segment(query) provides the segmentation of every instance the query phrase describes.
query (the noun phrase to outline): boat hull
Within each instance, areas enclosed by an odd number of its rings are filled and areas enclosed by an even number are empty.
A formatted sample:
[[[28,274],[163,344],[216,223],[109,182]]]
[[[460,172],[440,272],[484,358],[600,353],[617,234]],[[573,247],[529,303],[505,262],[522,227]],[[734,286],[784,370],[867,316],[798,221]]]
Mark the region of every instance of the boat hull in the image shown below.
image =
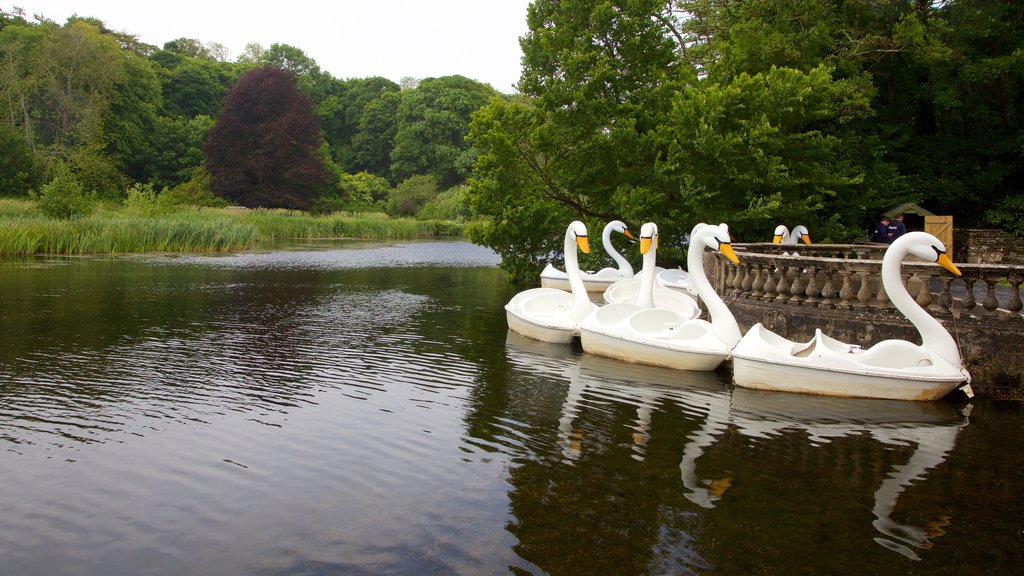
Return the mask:
[[[531,321],[520,316],[513,311],[506,308],[506,316],[508,328],[518,334],[539,341],[557,343],[571,343],[578,335],[578,330],[574,327],[540,323],[536,321]]]
[[[622,278],[610,279],[590,279],[584,278],[584,286],[588,293],[603,293],[610,286]],[[571,289],[568,278],[541,276],[541,286],[547,288],[552,288],[567,291],[571,291]]]
[[[858,373],[819,367],[803,366],[757,359],[743,358],[734,354],[732,358],[733,381],[736,386],[747,388],[842,397],[872,398],[898,400],[925,401],[940,399],[958,387],[966,378],[961,374],[942,376],[925,376],[909,372],[905,374],[887,374],[881,371]]]
[[[634,363],[693,371],[714,371],[728,356],[727,350],[715,351],[694,351],[672,346],[667,343],[651,339],[643,341],[633,341],[613,335],[584,328],[580,331],[581,344],[585,352]]]

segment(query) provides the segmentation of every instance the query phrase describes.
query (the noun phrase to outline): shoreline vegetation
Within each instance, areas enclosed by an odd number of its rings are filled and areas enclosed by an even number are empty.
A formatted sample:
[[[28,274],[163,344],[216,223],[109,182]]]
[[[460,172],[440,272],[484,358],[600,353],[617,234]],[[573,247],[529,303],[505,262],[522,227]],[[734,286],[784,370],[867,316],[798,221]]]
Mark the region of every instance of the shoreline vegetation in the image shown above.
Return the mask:
[[[301,211],[277,209],[251,209],[239,207],[215,208],[183,208],[170,212],[149,214],[120,209],[100,209],[88,215],[69,219],[50,218],[36,210],[35,202],[0,197],[0,256],[105,254],[155,252],[215,252],[250,249],[264,241],[294,239],[407,239],[463,236],[464,224],[455,221],[396,218],[380,213],[355,213],[339,212],[323,215],[311,215]]]

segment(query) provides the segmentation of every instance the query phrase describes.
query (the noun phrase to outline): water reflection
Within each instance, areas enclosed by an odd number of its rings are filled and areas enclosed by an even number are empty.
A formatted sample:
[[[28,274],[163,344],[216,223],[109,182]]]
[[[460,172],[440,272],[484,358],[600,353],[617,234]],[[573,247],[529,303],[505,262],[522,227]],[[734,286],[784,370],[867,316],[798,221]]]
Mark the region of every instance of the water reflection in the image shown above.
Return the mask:
[[[642,462],[647,448],[654,440],[682,445],[679,469],[683,496],[701,509],[713,510],[735,482],[744,482],[733,473],[710,476],[699,473],[699,460],[721,439],[738,435],[754,443],[801,434],[805,440],[801,444],[787,443],[787,451],[799,450],[807,454],[789,454],[789,459],[815,461],[814,452],[840,438],[867,437],[881,445],[909,450],[904,461],[891,463],[873,494],[872,525],[878,534],[872,541],[913,560],[919,560],[918,552],[931,548],[931,540],[943,534],[942,526],[950,520],[941,516],[921,527],[894,519],[899,497],[913,484],[924,479],[929,471],[943,463],[955,446],[959,432],[968,424],[969,404],[963,412],[948,404],[855,399],[840,399],[730,388],[714,374],[671,371],[631,365],[573,351],[570,347],[532,341],[509,331],[505,348],[511,363],[522,369],[567,380],[567,391],[558,422],[558,446],[565,465],[577,466],[586,450],[614,451],[614,444],[588,443],[584,413],[606,405],[629,406],[636,413],[626,425],[631,433],[631,459]],[[696,429],[682,437],[654,438],[657,417],[670,418],[677,409],[697,423]],[[694,572],[708,565],[691,549],[685,556],[670,563]],[[863,470],[869,480],[877,477],[880,471],[872,468]],[[916,516],[915,512],[901,509],[900,516]],[[656,557],[664,560],[664,546],[653,547],[660,550]],[[742,449],[731,458],[747,458]],[[738,450],[734,439],[731,450]]]

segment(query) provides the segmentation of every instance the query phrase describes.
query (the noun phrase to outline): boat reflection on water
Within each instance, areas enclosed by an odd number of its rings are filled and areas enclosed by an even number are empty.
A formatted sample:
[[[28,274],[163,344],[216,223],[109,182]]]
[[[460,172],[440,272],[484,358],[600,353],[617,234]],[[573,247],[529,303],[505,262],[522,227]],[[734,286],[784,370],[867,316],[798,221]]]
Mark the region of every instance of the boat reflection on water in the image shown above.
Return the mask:
[[[651,436],[652,420],[658,412],[682,410],[686,417],[700,421],[697,429],[680,440],[682,452],[679,468],[686,499],[703,509],[714,509],[733,484],[734,477],[702,478],[697,473],[697,460],[728,432],[752,439],[771,439],[792,431],[806,434],[806,448],[813,450],[843,437],[867,436],[885,446],[912,450],[904,463],[891,465],[873,496],[873,527],[880,535],[874,538],[875,543],[913,560],[919,560],[916,550],[929,550],[932,538],[942,535],[943,517],[922,527],[901,523],[892,518],[898,499],[911,484],[923,480],[929,471],[942,463],[955,446],[959,432],[968,424],[970,405],[961,410],[948,403],[839,398],[735,388],[713,373],[691,372],[636,365],[583,353],[570,346],[537,342],[509,332],[505,351],[512,365],[569,382],[558,424],[558,441],[564,463],[573,464],[584,450],[584,436],[574,425],[588,397],[634,407],[637,417],[629,424],[633,430],[633,459],[642,461]]]

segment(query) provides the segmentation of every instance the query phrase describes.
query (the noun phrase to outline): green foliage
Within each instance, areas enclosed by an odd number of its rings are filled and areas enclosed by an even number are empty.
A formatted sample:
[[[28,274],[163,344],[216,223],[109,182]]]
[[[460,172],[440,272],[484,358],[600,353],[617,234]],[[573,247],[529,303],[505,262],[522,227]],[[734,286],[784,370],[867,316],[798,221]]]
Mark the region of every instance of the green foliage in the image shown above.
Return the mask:
[[[467,176],[462,158],[469,146],[466,141],[471,115],[493,97],[499,94],[489,86],[460,76],[423,79],[415,89],[403,94],[398,106],[394,149],[391,153],[391,170],[396,178],[403,179],[416,175],[429,174],[444,188],[463,183]]]
[[[816,236],[845,240],[860,232],[861,213],[845,226],[838,222],[823,226],[833,214],[849,214],[851,196],[865,202],[865,180],[879,178],[867,172],[879,167],[864,164],[858,156],[862,151],[844,141],[846,124],[869,117],[870,85],[850,80],[834,80],[829,69],[821,66],[807,73],[778,67],[752,76],[742,73],[727,84],[708,82],[682,94],[659,132],[666,153],[656,168],[671,180],[680,182],[679,190],[658,199],[650,207],[654,212],[698,215],[701,221],[728,222],[735,238],[756,242],[779,222],[813,222]]]
[[[158,198],[160,204],[166,206],[190,206],[218,208],[227,206],[228,202],[214,193],[209,173],[201,166],[194,170],[192,176],[188,181],[161,192]]]
[[[113,159],[108,155],[97,145],[88,146],[80,146],[71,150],[68,163],[76,178],[86,190],[90,190],[94,194],[103,199],[121,200],[130,180],[118,168],[114,163]]]
[[[343,174],[340,179],[341,197],[347,210],[354,211],[370,211],[379,210],[386,202],[392,191],[392,187],[386,178],[366,172],[360,172],[356,174]]]
[[[31,150],[22,136],[9,126],[0,124],[0,196],[27,196],[33,182],[34,162]]]
[[[151,153],[147,163],[145,172],[138,179],[152,182],[157,188],[174,187],[189,180],[195,171],[201,169],[203,158],[202,146],[214,121],[208,116],[198,116],[194,118],[161,116],[156,119],[149,143]]]
[[[157,212],[157,196],[151,184],[139,185],[137,184],[128,189],[123,205],[126,212],[135,214],[146,215],[151,215]]]
[[[990,223],[998,227],[1003,228],[1006,232],[1019,236],[1024,236],[1024,195],[1018,195],[1005,198],[996,208],[992,209],[987,212],[987,216]]]
[[[58,164],[55,170],[55,175],[49,182],[42,186],[38,193],[34,193],[32,197],[36,200],[39,211],[48,217],[60,219],[71,219],[88,215],[93,211],[96,205],[96,197],[95,192],[86,189],[65,164]]]
[[[409,178],[398,184],[388,197],[386,206],[388,214],[395,216],[410,217],[415,215],[420,209],[433,200],[438,194],[438,188],[436,180],[432,176],[424,175],[417,175]]]
[[[423,220],[451,220],[463,222],[472,217],[472,211],[469,206],[469,188],[467,184],[449,189],[438,194],[419,209],[416,213],[416,218]]]

